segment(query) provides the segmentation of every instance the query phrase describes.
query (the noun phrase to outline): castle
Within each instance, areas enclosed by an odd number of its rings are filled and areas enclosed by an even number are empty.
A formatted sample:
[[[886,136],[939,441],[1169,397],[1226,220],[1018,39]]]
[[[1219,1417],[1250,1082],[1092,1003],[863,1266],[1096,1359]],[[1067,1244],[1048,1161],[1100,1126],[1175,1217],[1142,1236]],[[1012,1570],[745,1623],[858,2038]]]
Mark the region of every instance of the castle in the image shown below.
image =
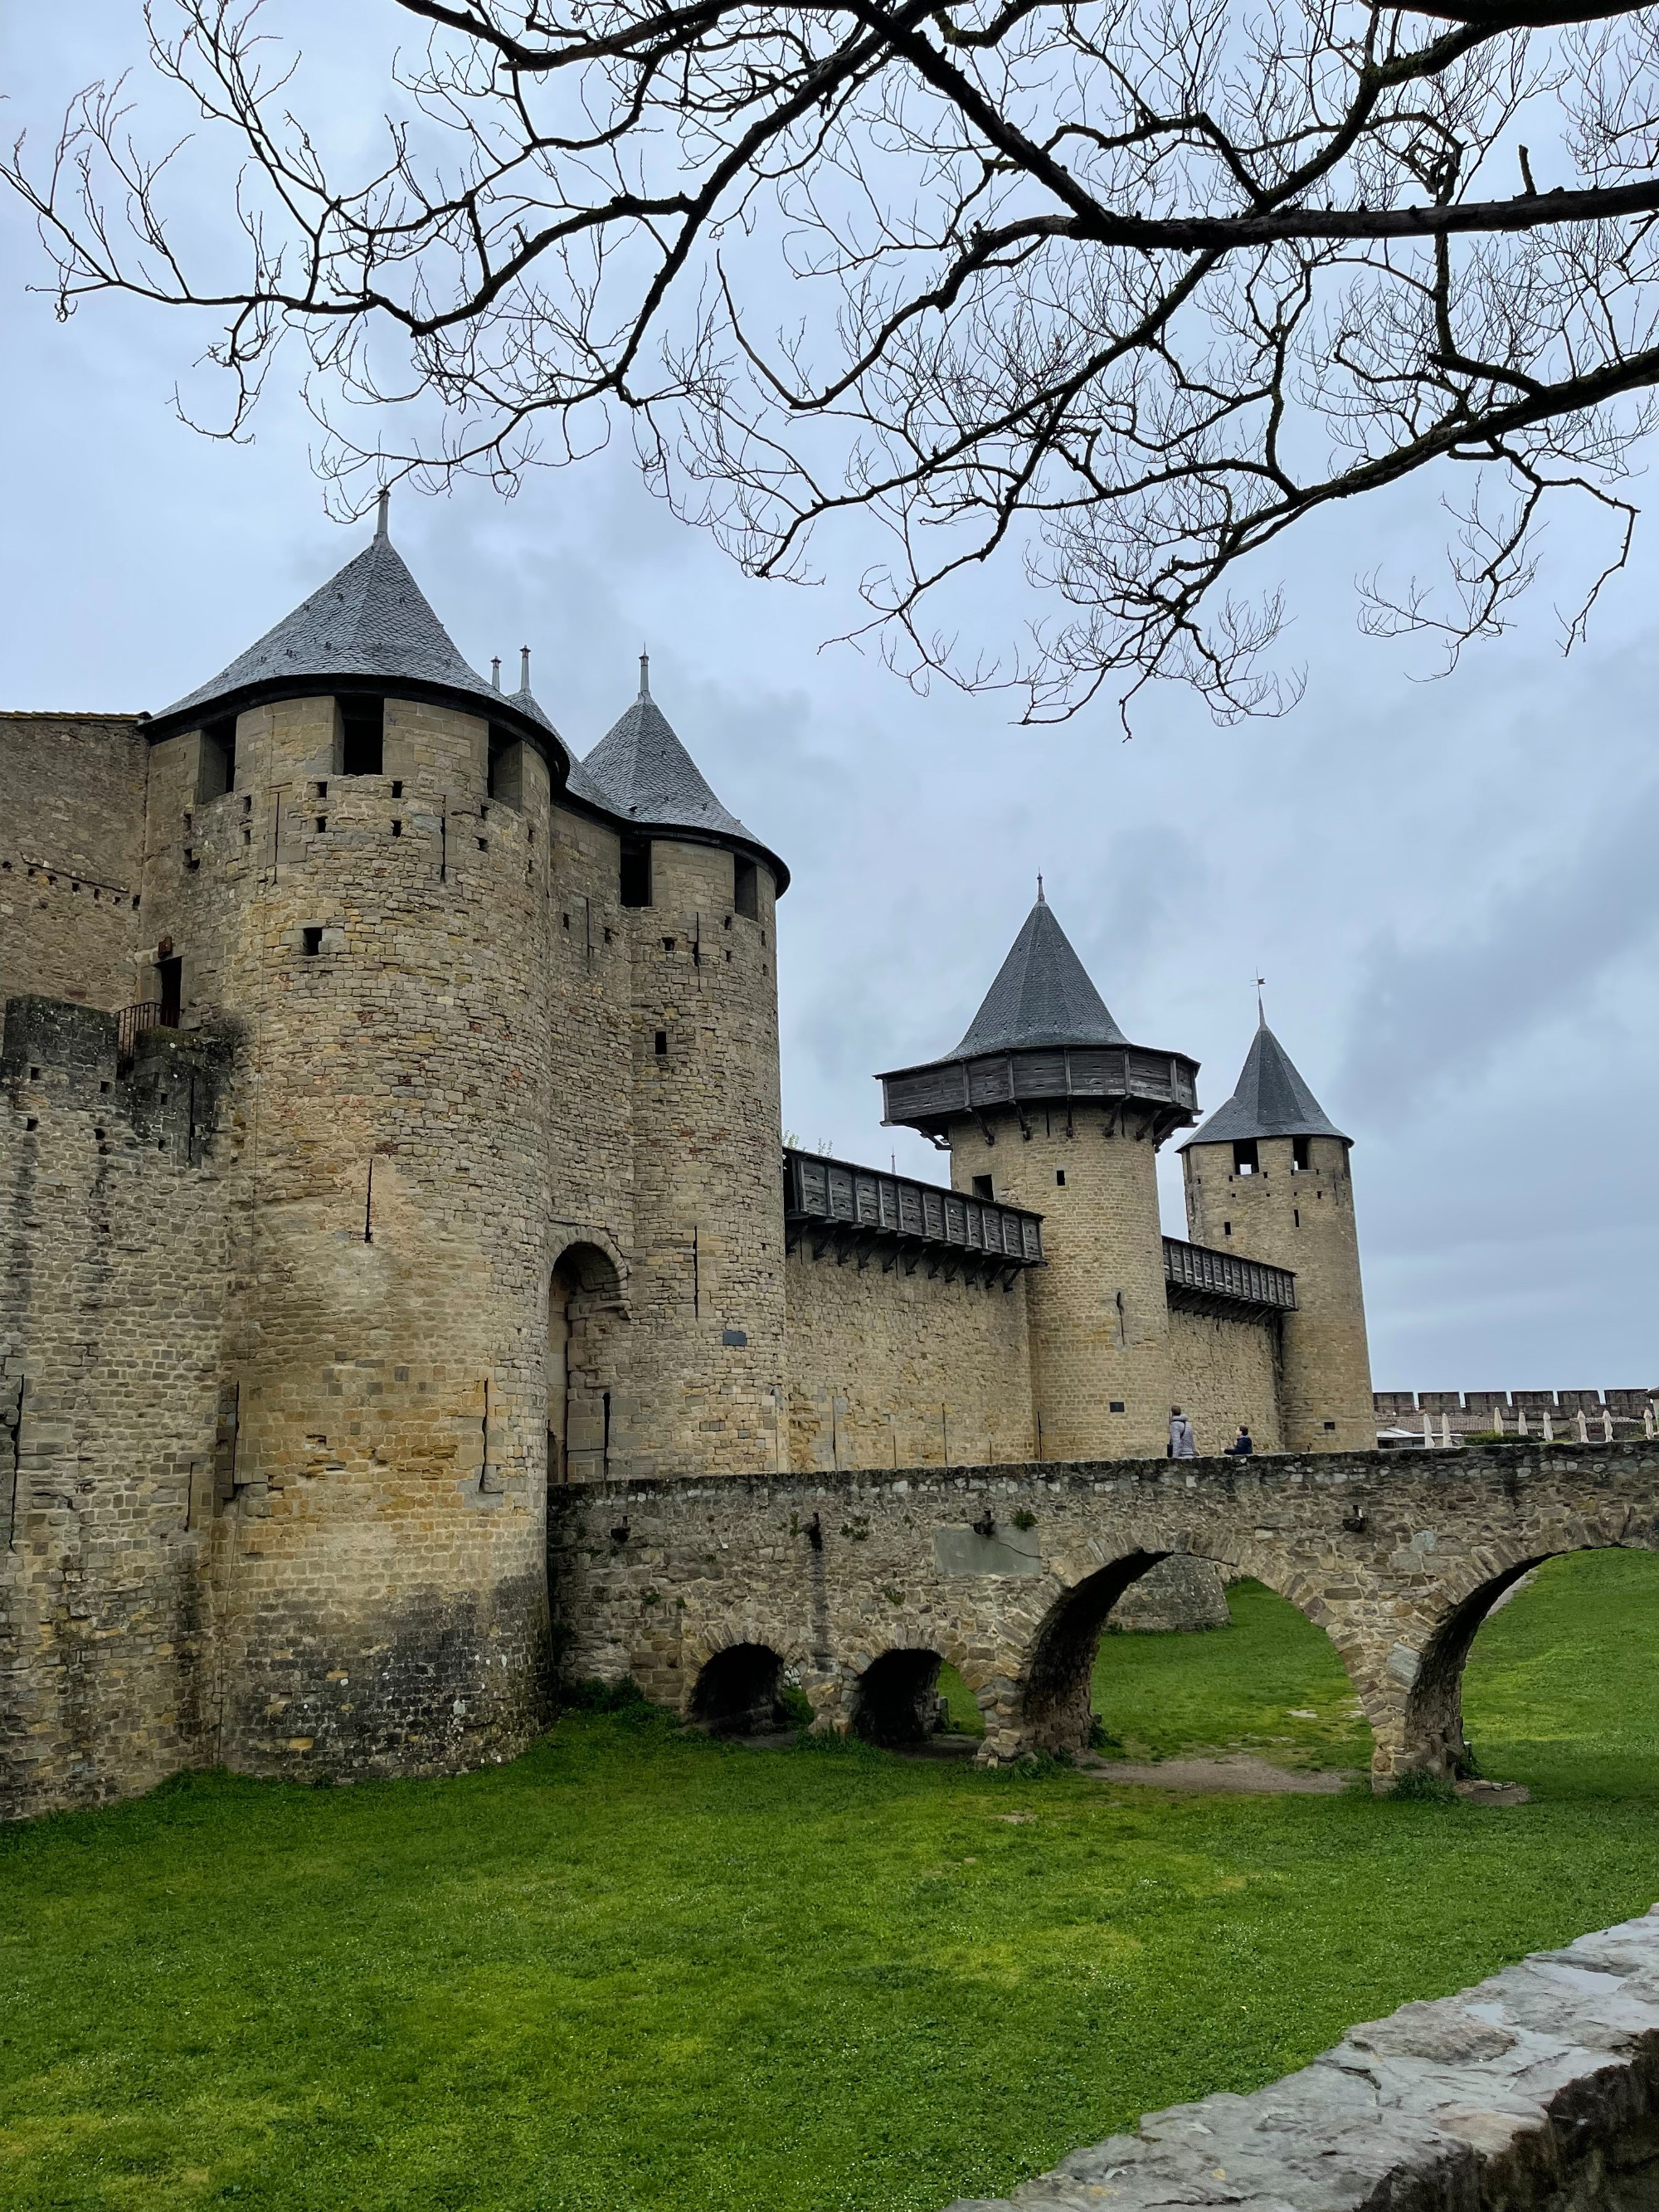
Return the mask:
[[[373,544],[215,679],[159,714],[0,717],[0,1813],[100,1801],[198,1763],[298,1777],[447,1771],[517,1752],[545,1720],[550,1680],[547,1486],[1162,1455],[1175,1402],[1214,1451],[1245,1421],[1262,1451],[1370,1449],[1375,1438],[1348,1145],[1263,1025],[1232,1096],[1183,1149],[1189,1243],[1161,1236],[1154,1156],[1196,1118],[1196,1063],[1124,1036],[1042,896],[955,1049],[882,1077],[886,1121],[921,1131],[950,1155],[948,1188],[784,1148],[780,1124],[775,930],[786,865],[714,798],[641,679],[639,696],[585,760],[573,757],[527,684],[509,694],[464,663],[389,538],[384,501]]]

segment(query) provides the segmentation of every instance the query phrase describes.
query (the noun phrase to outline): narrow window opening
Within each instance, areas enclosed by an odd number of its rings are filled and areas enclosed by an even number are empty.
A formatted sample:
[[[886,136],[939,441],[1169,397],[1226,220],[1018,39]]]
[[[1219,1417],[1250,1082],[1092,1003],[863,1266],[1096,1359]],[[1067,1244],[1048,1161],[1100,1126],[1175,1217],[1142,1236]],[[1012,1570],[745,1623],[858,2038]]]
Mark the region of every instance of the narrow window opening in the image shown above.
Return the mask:
[[[381,774],[383,762],[385,701],[382,697],[347,696],[338,701],[341,721],[340,773],[349,776]]]
[[[1055,1182],[1058,1187],[1065,1187],[1066,1181],[1066,1171],[1063,1169],[1058,1169],[1055,1172]]]
[[[994,1179],[989,1174],[975,1174],[973,1178],[973,1190],[976,1198],[988,1201],[994,1201]]]
[[[759,919],[758,866],[753,860],[734,855],[734,908],[738,915],[752,920]]]
[[[182,1009],[182,957],[171,957],[158,962],[160,1012],[158,1018],[161,1026],[176,1029],[179,1026]]]
[[[305,927],[302,931],[302,947],[305,956],[313,957],[320,954],[321,948],[322,929],[319,927]]]
[[[252,837],[251,828],[245,826],[242,830],[242,841],[244,847],[251,846]]]
[[[402,781],[395,779],[392,781],[391,794],[393,799],[402,798],[404,787]]]
[[[485,837],[481,836],[477,840],[478,849],[482,852],[487,852],[489,848],[489,840]]]
[[[660,1057],[666,1056],[668,1049],[668,1035],[665,1030],[659,1029],[654,1033],[654,1051],[656,1055]]]
[[[327,816],[319,816],[315,818],[315,827],[318,833],[323,833],[326,831],[327,826]]]
[[[1224,1237],[1231,1237],[1232,1231],[1232,1225],[1231,1221],[1224,1221],[1223,1226],[1223,1232]]]
[[[488,732],[487,796],[518,809],[522,806],[523,763],[523,743],[507,729],[492,724]]]
[[[620,903],[624,908],[649,908],[652,903],[652,854],[650,840],[625,836],[621,844],[619,890]]]
[[[1241,1176],[1258,1172],[1259,1164],[1257,1139],[1253,1139],[1235,1140],[1233,1146],[1233,1172]]]
[[[1110,1401],[1109,1404],[1109,1410],[1115,1413],[1122,1413],[1126,1409],[1126,1401]]]
[[[677,939],[673,935],[668,935],[662,939],[662,945],[665,952],[672,953],[676,950]]]
[[[1303,1135],[1292,1138],[1292,1171],[1306,1171],[1311,1168],[1311,1138]]]
[[[314,795],[319,799],[326,797],[328,790],[328,783],[326,780],[320,780],[314,784]]]
[[[392,834],[394,838],[402,836],[403,830],[403,824],[401,820],[394,819],[391,824]]]
[[[1299,1228],[1300,1223],[1299,1207],[1293,1209],[1293,1225]]]
[[[233,715],[216,719],[204,725],[202,730],[198,789],[198,803],[205,803],[234,790],[235,771],[236,721]]]

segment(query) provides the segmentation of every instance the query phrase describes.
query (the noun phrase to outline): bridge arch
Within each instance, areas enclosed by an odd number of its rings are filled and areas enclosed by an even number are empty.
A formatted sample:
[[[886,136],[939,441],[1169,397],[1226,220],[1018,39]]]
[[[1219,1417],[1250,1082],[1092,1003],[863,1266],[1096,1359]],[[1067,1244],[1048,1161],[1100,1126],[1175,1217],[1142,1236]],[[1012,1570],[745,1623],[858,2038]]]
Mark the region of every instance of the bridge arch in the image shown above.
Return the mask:
[[[785,1682],[785,1662],[782,1654],[766,1643],[744,1641],[727,1644],[709,1656],[698,1671],[690,1691],[689,1716],[694,1723],[717,1735],[748,1735],[771,1732],[787,1725],[782,1697]]]
[[[1490,1547],[1477,1564],[1444,1588],[1447,1604],[1435,1628],[1425,1641],[1404,1703],[1401,1770],[1419,1769],[1445,1778],[1460,1778],[1473,1770],[1462,1712],[1464,1673],[1474,1639],[1498,1601],[1525,1575],[1552,1559],[1593,1550],[1659,1551],[1659,1529],[1635,1530],[1628,1516],[1621,1516],[1618,1529],[1581,1523],[1561,1540],[1519,1542]]]

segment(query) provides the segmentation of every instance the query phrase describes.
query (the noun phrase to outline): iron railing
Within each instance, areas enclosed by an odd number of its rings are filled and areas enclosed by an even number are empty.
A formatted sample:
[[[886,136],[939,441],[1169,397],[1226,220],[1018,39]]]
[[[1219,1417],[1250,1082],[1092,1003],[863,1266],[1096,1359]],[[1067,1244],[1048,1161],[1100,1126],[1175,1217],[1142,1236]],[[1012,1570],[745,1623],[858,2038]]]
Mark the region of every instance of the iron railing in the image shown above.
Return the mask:
[[[117,1040],[118,1059],[129,1062],[135,1055],[138,1037],[153,1028],[167,1025],[163,1023],[164,1006],[161,1001],[145,1001],[118,1010],[117,1018],[118,1029]]]

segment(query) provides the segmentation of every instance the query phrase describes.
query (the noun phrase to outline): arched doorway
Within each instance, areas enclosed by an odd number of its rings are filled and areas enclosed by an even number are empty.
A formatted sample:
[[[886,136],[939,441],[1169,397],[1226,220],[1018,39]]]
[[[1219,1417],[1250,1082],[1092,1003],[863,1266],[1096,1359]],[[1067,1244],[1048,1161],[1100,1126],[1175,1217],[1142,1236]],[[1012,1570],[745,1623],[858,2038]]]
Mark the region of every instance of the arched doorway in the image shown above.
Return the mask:
[[[752,1735],[780,1731],[789,1724],[783,1702],[783,1662],[781,1655],[767,1645],[743,1642],[714,1654],[700,1671],[690,1698],[690,1717],[695,1724],[719,1735]]]
[[[626,1327],[618,1271],[609,1255],[596,1244],[579,1241],[562,1252],[551,1272],[548,1299],[546,1356],[549,1483],[602,1480],[627,1470],[629,1427],[624,1379]]]

